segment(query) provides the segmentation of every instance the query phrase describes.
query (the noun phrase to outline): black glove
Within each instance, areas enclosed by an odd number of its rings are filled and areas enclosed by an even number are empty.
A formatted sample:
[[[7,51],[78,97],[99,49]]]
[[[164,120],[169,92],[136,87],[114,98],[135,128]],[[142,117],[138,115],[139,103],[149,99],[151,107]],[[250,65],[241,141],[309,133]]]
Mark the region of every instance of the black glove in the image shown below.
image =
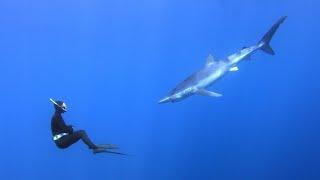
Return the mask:
[[[73,125],[69,125],[68,128],[68,133],[71,134],[74,132],[73,127]]]

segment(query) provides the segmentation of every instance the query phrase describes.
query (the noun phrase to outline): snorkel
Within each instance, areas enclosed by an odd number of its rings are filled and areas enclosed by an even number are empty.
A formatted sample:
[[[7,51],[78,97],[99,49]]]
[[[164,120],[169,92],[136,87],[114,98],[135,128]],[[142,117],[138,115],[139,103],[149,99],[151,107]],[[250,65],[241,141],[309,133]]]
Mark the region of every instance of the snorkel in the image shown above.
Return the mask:
[[[56,108],[56,110],[58,110],[59,112],[59,110],[63,112],[66,112],[67,110],[67,106],[64,102],[60,101],[56,102],[57,101],[54,101],[51,97],[50,100],[55,106],[56,107],[61,108],[59,109]],[[61,106],[60,104],[61,102]]]

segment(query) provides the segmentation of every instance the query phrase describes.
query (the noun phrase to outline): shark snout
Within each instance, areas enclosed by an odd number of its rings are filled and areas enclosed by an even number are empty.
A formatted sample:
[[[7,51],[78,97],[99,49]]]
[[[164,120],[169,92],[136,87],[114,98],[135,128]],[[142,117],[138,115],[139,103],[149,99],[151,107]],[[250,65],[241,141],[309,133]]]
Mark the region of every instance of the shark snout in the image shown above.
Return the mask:
[[[171,101],[171,98],[170,97],[166,97],[157,102],[160,104],[166,103]]]

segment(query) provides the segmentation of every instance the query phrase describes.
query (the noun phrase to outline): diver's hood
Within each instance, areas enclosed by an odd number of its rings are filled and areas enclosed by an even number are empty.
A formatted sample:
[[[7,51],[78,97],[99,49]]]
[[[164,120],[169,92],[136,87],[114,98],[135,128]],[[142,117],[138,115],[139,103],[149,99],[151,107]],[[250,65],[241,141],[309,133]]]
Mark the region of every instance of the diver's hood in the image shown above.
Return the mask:
[[[54,101],[54,100],[50,98],[50,100],[54,105],[56,110],[59,110],[65,112],[67,111],[67,106],[65,102],[61,101]]]

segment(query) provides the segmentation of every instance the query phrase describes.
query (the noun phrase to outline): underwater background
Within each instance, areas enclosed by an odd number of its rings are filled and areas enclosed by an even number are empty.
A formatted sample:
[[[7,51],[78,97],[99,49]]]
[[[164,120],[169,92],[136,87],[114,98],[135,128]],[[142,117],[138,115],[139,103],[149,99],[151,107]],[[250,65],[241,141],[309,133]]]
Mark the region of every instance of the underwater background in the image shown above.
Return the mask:
[[[161,180],[194,179],[293,180],[297,179],[312,180],[320,179],[320,127],[319,34],[320,2],[313,0],[270,0],[266,1],[250,0],[200,0],[196,1],[182,0],[123,1],[83,0],[53,1],[27,0],[1,0],[0,5],[0,73],[1,80],[0,179],[25,180],[45,179],[50,180],[64,179],[121,180]],[[246,46],[253,45],[260,40],[265,32],[283,15],[289,16],[278,30],[271,43],[276,55],[271,56],[260,51],[253,55],[250,60],[240,63],[238,72],[228,74],[208,89],[223,94],[220,98],[193,96],[174,104],[157,104],[176,84],[203,66],[209,53],[217,59],[223,58]],[[52,141],[50,123],[54,109],[48,98],[65,100],[70,110],[63,115],[67,123],[75,125],[77,129],[85,129],[95,143],[113,143],[120,146],[121,151],[132,156],[105,154],[93,155],[81,141],[65,150],[58,149]]]

